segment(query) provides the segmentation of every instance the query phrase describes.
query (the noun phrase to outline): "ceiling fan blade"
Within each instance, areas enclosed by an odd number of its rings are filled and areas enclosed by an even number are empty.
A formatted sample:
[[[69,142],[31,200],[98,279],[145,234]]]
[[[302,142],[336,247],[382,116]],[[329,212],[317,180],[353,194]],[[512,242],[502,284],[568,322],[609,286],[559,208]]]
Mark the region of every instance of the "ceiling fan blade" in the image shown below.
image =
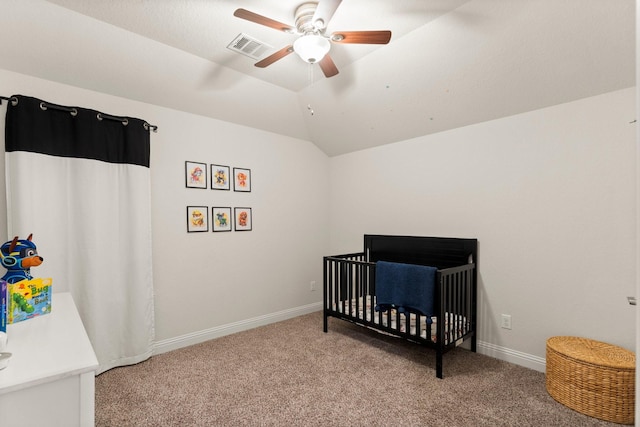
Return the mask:
[[[293,46],[289,45],[270,55],[266,57],[260,61],[254,64],[255,66],[260,68],[264,68],[281,59],[289,54],[293,51]]]
[[[294,32],[295,28],[291,27],[291,26],[252,12],[245,9],[239,8],[234,12],[234,16],[243,19],[262,25],[281,31],[286,32]]]
[[[391,38],[391,31],[385,30],[380,30],[378,31],[348,31],[334,32],[331,36],[331,41],[338,43],[367,44],[387,44]]]
[[[324,74],[327,78],[337,75],[339,72],[335,64],[331,58],[327,53],[323,58],[323,59],[319,61],[319,65]]]
[[[328,24],[342,0],[321,0],[317,6],[316,10],[311,21],[314,26],[319,29],[322,29],[326,28]]]

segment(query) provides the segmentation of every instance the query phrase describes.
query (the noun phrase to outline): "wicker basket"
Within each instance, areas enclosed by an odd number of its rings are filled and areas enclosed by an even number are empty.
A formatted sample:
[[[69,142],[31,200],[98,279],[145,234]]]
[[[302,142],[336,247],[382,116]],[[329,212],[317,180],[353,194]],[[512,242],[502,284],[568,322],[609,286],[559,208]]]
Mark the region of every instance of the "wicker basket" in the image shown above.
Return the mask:
[[[602,342],[579,337],[557,336],[548,339],[546,347],[546,387],[550,395],[559,402],[579,412],[599,419],[622,424],[633,424],[635,408],[635,354],[623,348]]]

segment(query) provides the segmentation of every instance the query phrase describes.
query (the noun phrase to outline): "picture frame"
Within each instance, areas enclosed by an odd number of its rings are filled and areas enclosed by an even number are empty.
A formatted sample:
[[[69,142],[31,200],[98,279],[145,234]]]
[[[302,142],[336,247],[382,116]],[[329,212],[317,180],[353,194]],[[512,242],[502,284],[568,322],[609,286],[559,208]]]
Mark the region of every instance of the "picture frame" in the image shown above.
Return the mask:
[[[196,188],[207,189],[208,185],[207,174],[207,165],[203,163],[189,161],[185,161],[185,180],[187,188]]]
[[[212,207],[212,232],[227,232],[232,231],[232,211],[231,207]]]
[[[218,190],[230,190],[230,167],[225,165],[210,164],[211,176],[211,189]]]
[[[209,210],[207,206],[187,206],[187,214],[186,218],[187,222],[187,232],[209,232],[209,221],[208,212]]]
[[[235,231],[248,231],[252,230],[252,208],[244,207],[234,207],[234,223]]]
[[[238,168],[234,167],[233,169],[234,187],[234,191],[239,192],[251,192],[251,170],[244,168]]]

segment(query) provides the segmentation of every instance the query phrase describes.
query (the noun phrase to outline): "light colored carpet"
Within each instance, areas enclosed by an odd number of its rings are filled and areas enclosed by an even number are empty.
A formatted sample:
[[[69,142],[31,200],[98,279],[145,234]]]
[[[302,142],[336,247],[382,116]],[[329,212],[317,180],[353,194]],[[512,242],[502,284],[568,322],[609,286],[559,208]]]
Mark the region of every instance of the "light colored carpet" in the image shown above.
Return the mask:
[[[335,319],[329,320],[329,333],[322,332],[322,313],[318,312],[159,355],[137,365],[113,369],[96,377],[96,426],[463,426],[606,426],[617,425],[585,416],[557,403],[546,391],[544,374],[462,349],[456,349],[444,355],[444,380],[435,377],[435,354],[432,350]]]

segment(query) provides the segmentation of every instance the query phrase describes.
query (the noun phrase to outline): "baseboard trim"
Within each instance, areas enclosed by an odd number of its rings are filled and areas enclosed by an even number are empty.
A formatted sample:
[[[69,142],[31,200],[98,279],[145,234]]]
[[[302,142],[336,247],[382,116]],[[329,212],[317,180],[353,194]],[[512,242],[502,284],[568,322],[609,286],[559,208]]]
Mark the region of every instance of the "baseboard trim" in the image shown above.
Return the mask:
[[[277,322],[318,311],[322,310],[323,306],[322,302],[318,302],[261,316],[219,326],[204,330],[191,333],[176,337],[158,341],[153,344],[153,355],[159,354],[196,344],[220,337]]]
[[[318,302],[240,321],[227,324],[204,330],[191,333],[176,337],[155,342],[153,346],[153,355],[160,354],[228,335],[273,323],[290,319],[299,316],[323,310],[322,302]],[[542,372],[546,371],[546,359],[490,343],[478,340],[477,345],[477,352],[492,357]]]
[[[477,352],[494,358],[512,363],[532,369],[541,372],[546,372],[546,359],[500,346],[478,340],[477,345]]]

